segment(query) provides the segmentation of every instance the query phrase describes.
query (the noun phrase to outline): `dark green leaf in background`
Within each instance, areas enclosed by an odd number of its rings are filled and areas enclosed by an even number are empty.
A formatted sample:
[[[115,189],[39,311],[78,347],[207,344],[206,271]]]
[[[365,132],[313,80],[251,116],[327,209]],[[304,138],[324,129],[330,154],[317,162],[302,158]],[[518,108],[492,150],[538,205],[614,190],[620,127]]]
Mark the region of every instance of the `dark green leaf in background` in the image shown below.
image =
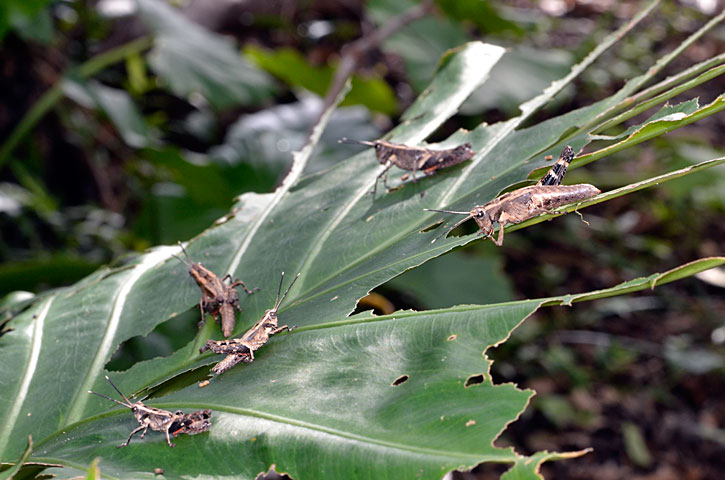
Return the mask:
[[[141,16],[154,34],[154,46],[149,59],[152,67],[164,80],[177,95],[185,97],[193,93],[201,93],[216,109],[224,109],[239,105],[257,104],[270,97],[273,92],[273,83],[265,73],[246,62],[236,50],[223,38],[186,19],[164,2],[157,0],[138,0]]]
[[[318,66],[310,65],[306,59],[298,52],[290,48],[282,48],[271,52],[254,46],[247,46],[244,51],[255,63],[265,70],[283,80],[288,85],[302,87],[322,97],[329,89],[335,69],[331,66]],[[379,75],[371,76],[353,75],[350,93],[346,97],[341,105],[363,105],[374,111],[381,112],[390,115],[396,114],[398,110],[397,102],[394,91]]]
[[[6,0],[0,3],[0,42],[10,29],[16,29],[20,34],[39,41],[46,42],[50,40],[52,33],[52,25],[48,15],[44,8],[50,3],[50,0]]]

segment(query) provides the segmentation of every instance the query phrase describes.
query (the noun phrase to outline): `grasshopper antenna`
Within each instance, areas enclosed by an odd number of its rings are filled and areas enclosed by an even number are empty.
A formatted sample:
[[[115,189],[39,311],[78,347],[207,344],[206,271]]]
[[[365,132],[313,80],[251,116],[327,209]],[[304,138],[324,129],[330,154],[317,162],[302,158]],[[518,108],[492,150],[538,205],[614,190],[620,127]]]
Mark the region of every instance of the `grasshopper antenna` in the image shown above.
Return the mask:
[[[93,394],[121,405],[126,407],[131,408],[130,406],[110,397],[89,390],[88,393]]]
[[[375,146],[376,144],[375,142],[367,141],[365,141],[353,140],[346,137],[342,137],[338,142],[338,143],[357,144],[365,145],[370,146]]]
[[[430,243],[435,243],[438,239],[449,234],[453,230],[473,217],[470,212],[465,212],[445,210],[429,209],[423,209],[426,211],[432,211],[442,213],[446,213],[457,214],[466,216],[461,220],[453,225],[453,226],[443,233],[434,238]]]
[[[108,376],[105,376],[106,379],[117,392],[129,405],[133,403],[120,391],[110,379]]]
[[[190,267],[191,267],[191,260],[183,246],[181,242],[179,240],[178,244],[184,254],[188,260],[185,260],[181,258],[176,255],[172,254],[171,255],[180,261],[184,264]]]
[[[281,299],[279,297],[281,290],[284,277],[284,272],[282,272],[282,276],[281,278],[277,296],[275,303],[275,310],[277,310],[286,297],[289,292],[294,284],[301,274],[302,273],[297,274],[288,287]]]
[[[105,377],[111,385],[121,396],[127,403],[124,403],[117,400],[95,392],[89,390],[88,393],[94,394],[101,397],[114,402],[121,405],[131,408],[132,403],[113,383],[107,375]]]

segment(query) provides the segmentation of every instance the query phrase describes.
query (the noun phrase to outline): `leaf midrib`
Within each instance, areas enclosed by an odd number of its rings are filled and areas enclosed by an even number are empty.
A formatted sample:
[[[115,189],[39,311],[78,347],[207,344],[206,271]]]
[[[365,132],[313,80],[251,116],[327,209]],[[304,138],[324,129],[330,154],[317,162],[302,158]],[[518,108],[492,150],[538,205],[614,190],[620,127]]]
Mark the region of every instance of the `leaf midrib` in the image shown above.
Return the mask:
[[[141,257],[141,261],[135,266],[114,297],[113,303],[105,330],[92,361],[83,380],[77,387],[70,403],[71,407],[60,425],[66,426],[79,420],[86,406],[88,399],[87,391],[91,389],[109,357],[109,353],[115,344],[115,338],[127,298],[131,294],[133,287],[145,273],[170,258],[171,252],[175,251],[177,247],[163,246]]]
[[[285,416],[272,414],[256,410],[209,403],[198,403],[194,402],[186,403],[168,402],[170,403],[155,403],[149,406],[165,409],[210,409],[214,412],[220,412],[252,418],[266,420],[280,424],[301,428],[367,444],[404,451],[416,454],[426,455],[445,456],[455,460],[467,461],[476,464],[482,461],[482,454],[466,454],[456,451],[437,450],[432,448],[426,448],[374,438],[309,422],[296,420]],[[119,416],[128,416],[130,421],[132,417],[126,409],[116,409],[85,418],[71,425],[67,425],[63,431],[59,431],[37,443],[35,449],[36,451],[59,435],[68,435],[68,430],[83,424],[88,424],[105,418]],[[503,454],[507,450],[497,449],[493,452],[502,451],[500,456],[488,454],[486,458],[493,459],[497,458],[503,461],[512,461],[511,457]],[[64,459],[57,459],[53,457],[33,457],[37,460],[45,461],[50,460],[69,463]]]
[[[56,296],[52,295],[47,299],[32,323],[31,351],[27,361],[25,370],[13,404],[8,411],[8,415],[0,432],[0,453],[4,452],[24,402],[35,371],[42,348],[43,328],[45,323],[45,319]]]

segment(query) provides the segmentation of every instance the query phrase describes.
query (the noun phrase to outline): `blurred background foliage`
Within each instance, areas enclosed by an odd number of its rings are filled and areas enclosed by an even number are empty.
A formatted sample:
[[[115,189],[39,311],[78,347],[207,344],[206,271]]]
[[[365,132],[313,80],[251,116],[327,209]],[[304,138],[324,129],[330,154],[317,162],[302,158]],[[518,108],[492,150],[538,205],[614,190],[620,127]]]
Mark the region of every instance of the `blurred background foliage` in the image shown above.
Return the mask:
[[[0,13],[0,297],[17,290],[39,291],[72,283],[127,252],[189,239],[227,213],[235,196],[247,191],[268,192],[280,181],[317,118],[345,46],[416,3],[412,0],[324,1],[319,2],[204,0],[165,2],[150,0],[3,0]],[[553,478],[716,478],[725,466],[724,271],[712,272],[636,295],[543,310],[519,328],[513,338],[493,352],[495,381],[512,381],[538,391],[532,406],[499,440],[526,454],[545,449],[563,451],[594,446],[595,452],[577,460],[544,465]],[[509,235],[502,249],[483,241],[440,257],[385,284],[360,303],[359,309],[438,308],[464,303],[486,303],[594,290],[710,255],[722,255],[725,242],[725,170],[721,167],[586,209],[587,229],[575,214]],[[375,139],[396,124],[398,115],[423,91],[444,52],[474,38],[509,47],[490,78],[429,141],[441,140],[457,129],[504,120],[517,113],[517,106],[563,75],[607,34],[639,9],[639,2],[438,0],[430,15],[404,27],[365,55],[344,104],[335,112],[307,173],[325,168],[360,149],[336,143],[339,138]],[[723,7],[717,1],[664,2],[654,13],[537,115],[536,121],[605,98],[698,28]],[[605,190],[723,155],[723,115],[714,116],[571,173],[565,183],[592,183]],[[146,338],[132,339],[120,349],[109,367],[123,370],[138,360],[171,353],[195,334],[196,311],[167,322]],[[721,25],[674,61],[662,77],[724,51],[725,31]],[[699,95],[702,106],[724,91],[725,81],[719,77],[671,104]],[[458,476],[487,479],[488,470]]]

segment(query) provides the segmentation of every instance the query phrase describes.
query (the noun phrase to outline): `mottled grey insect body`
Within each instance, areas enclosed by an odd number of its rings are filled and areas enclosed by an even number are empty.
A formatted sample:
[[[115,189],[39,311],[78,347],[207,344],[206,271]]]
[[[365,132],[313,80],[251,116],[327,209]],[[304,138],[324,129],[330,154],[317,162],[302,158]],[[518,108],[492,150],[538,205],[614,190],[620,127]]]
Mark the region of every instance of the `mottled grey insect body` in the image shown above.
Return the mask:
[[[193,435],[204,432],[210,428],[211,424],[209,420],[212,410],[200,410],[192,413],[186,414],[179,410],[173,413],[162,409],[147,406],[140,402],[132,403],[113,383],[107,375],[105,378],[123,399],[124,403],[93,391],[87,392],[130,408],[140,426],[133,430],[126,441],[117,447],[126,447],[135,433],[141,432],[140,438],[144,438],[145,434],[149,428],[155,431],[164,432],[169,446],[174,448],[175,444],[171,442],[170,435],[188,434]]]
[[[241,311],[239,304],[239,296],[234,287],[241,286],[248,295],[260,289],[256,288],[249,290],[241,280],[232,280],[231,275],[227,274],[222,279],[199,263],[195,263],[190,259],[183,246],[179,244],[188,261],[175,257],[189,267],[189,273],[202,291],[202,296],[199,303],[201,314],[201,322],[202,324],[206,313],[211,314],[216,321],[220,315],[223,335],[227,338],[232,334],[236,324],[235,309]],[[227,284],[228,279],[231,283]]]
[[[439,169],[456,165],[472,158],[475,153],[471,148],[471,143],[466,143],[451,149],[439,150],[434,150],[421,147],[413,147],[380,140],[372,141],[359,141],[342,138],[339,143],[353,143],[374,146],[377,160],[386,168],[377,176],[374,187],[371,193],[375,194],[378,180],[382,177],[384,185],[387,189],[387,175],[390,168],[394,165],[402,169],[414,172],[411,179],[416,182],[415,172],[422,171],[427,175],[432,175]]]
[[[468,212],[428,209],[424,210],[465,215],[467,216],[455,224],[443,234],[433,239],[432,243],[472,217],[481,230],[481,234],[487,237],[491,237],[495,245],[502,246],[505,225],[520,223],[544,213],[557,213],[557,209],[565,205],[590,198],[600,193],[600,189],[588,184],[566,185],[559,185],[573,156],[573,150],[568,145],[563,151],[558,161],[536,185],[521,188],[504,194],[494,199],[482,206],[475,206]],[[493,239],[494,223],[499,224],[499,233],[497,238]]]
[[[213,367],[212,371],[218,375],[231,368],[241,362],[249,363],[254,361],[254,352],[266,344],[270,336],[278,333],[284,330],[291,331],[295,328],[287,325],[279,326],[277,314],[279,308],[300,274],[297,274],[280,299],[280,295],[285,272],[282,272],[280,283],[276,300],[273,308],[267,310],[261,319],[240,338],[225,340],[208,340],[200,350],[201,354],[208,350],[220,354],[228,354],[225,358]]]

